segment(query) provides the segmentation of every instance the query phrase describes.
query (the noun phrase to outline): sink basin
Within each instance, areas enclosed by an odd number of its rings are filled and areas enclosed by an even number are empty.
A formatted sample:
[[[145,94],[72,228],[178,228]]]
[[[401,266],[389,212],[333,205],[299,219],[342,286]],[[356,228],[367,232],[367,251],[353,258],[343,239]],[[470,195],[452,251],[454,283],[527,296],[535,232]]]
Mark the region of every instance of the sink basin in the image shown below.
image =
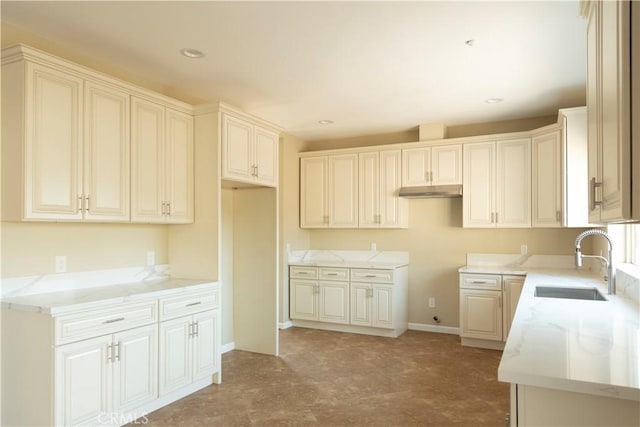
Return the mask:
[[[534,296],[538,297],[553,298],[557,298],[576,299],[585,300],[606,301],[603,295],[595,288],[579,288],[555,287],[537,286],[535,290]]]

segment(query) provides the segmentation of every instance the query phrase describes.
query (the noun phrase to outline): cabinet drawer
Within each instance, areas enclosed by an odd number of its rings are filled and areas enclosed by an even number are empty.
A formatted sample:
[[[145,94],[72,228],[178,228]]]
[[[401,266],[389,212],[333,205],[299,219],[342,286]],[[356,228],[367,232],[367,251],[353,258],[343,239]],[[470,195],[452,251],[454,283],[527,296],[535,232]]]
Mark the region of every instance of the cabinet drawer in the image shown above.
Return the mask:
[[[212,290],[165,298],[160,300],[160,321],[179,317],[219,307],[219,289],[212,289]]]
[[[309,279],[318,279],[318,268],[316,267],[294,266],[290,266],[290,278]]]
[[[55,318],[56,345],[64,344],[125,330],[157,322],[158,317],[157,300],[142,302],[128,303],[113,307],[60,316]]]
[[[351,281],[354,282],[379,283],[393,283],[393,278],[394,270],[363,269],[351,269]]]
[[[348,281],[350,276],[348,268],[341,268],[319,267],[319,278],[322,280]]]
[[[486,274],[460,274],[460,288],[471,289],[501,290],[502,290],[502,275]]]

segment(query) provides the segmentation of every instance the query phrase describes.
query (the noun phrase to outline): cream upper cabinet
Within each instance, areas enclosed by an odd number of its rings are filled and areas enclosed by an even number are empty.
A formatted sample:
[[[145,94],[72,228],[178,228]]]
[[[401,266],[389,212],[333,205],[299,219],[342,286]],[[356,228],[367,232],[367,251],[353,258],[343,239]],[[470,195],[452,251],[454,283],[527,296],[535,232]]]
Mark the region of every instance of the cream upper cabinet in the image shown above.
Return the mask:
[[[563,223],[562,203],[563,199],[562,152],[562,142],[559,128],[532,137],[532,163],[533,167],[532,180],[532,227],[561,227]]]
[[[386,150],[384,151],[359,153],[359,180],[358,205],[359,217],[358,224],[360,228],[408,228],[408,209],[407,200],[398,197],[398,192],[401,185],[401,150]]]
[[[132,221],[150,223],[185,223],[193,221],[193,121],[192,116],[172,110],[159,104],[138,98],[132,98],[132,142],[131,163],[132,185]]]
[[[590,1],[588,6],[587,19],[587,92],[589,160],[589,221],[596,223],[612,223],[640,219],[640,209],[632,204],[632,169],[640,167],[632,162],[631,117],[631,26],[640,25],[637,19],[631,24],[631,1]]]
[[[464,185],[463,208],[463,227],[502,227],[506,228],[531,227],[531,168],[530,137],[521,139],[481,142],[464,144]]]
[[[126,93],[109,86],[85,80],[80,76],[47,66],[26,61],[18,61],[3,65],[2,127],[3,193],[3,220],[70,220],[129,221],[129,99]]]
[[[232,180],[264,186],[276,187],[278,183],[278,152],[279,134],[244,120],[222,113],[222,178]]]
[[[447,145],[427,147],[410,148],[402,150],[402,187],[434,185],[451,185],[462,184],[462,144],[456,144],[454,145]]]
[[[358,224],[357,209],[357,183],[358,159],[357,154],[347,154],[343,155],[337,155],[301,158],[300,187],[301,196],[300,201],[300,227],[305,228],[356,228]]]

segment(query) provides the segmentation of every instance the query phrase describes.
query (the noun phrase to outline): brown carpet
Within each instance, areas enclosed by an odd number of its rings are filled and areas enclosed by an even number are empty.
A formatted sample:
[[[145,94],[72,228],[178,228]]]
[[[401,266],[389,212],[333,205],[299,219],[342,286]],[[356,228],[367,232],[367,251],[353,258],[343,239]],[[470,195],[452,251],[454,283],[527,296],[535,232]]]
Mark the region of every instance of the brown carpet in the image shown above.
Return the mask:
[[[497,382],[497,369],[502,352],[462,347],[458,336],[414,331],[409,331],[397,339],[296,328],[291,328],[280,332],[280,358],[234,350],[223,355],[223,383],[219,386],[213,385],[148,415],[148,426],[193,426],[306,426],[505,426],[505,416],[509,409],[509,385]]]

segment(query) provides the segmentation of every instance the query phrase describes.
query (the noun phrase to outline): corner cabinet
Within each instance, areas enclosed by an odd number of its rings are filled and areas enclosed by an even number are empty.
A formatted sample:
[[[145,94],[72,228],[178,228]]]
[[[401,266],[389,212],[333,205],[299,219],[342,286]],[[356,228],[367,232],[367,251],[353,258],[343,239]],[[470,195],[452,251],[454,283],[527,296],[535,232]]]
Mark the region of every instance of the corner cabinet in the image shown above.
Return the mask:
[[[221,129],[222,147],[222,179],[270,187],[278,187],[278,157],[279,133],[253,123],[245,119],[238,118],[223,112]]]
[[[640,26],[640,14],[630,11],[640,6],[630,1],[594,1],[584,2],[583,14],[587,17],[587,95],[589,162],[589,181],[584,184],[589,186],[589,220],[594,223],[614,223],[640,220],[640,192],[637,188],[639,183],[632,180],[640,177],[634,170],[640,168],[636,151],[640,148],[640,140],[631,136],[631,106],[632,74],[638,75],[637,70],[632,71],[632,54],[631,43],[632,31],[638,31],[636,27]]]
[[[156,103],[132,97],[132,222],[153,223],[193,223],[194,187],[194,159],[194,130],[193,117]]]
[[[492,274],[482,274],[462,273],[459,278],[460,296],[460,333],[462,345],[485,348],[502,349],[507,338],[524,282],[524,276]]]
[[[520,138],[519,139],[466,143],[463,147],[463,157],[464,167],[463,226],[481,228],[526,228],[531,226],[531,138]]]
[[[13,391],[2,400],[2,425],[52,425],[61,426],[102,425],[117,426],[129,423],[142,416],[211,384],[221,382],[219,284],[213,283],[190,288],[175,289],[166,296],[135,294],[132,302],[127,295],[118,304],[97,301],[89,310],[86,302],[77,307],[67,305],[59,315],[2,307],[2,340],[3,376],[3,386]],[[30,329],[30,339],[24,339],[24,328]]]
[[[397,337],[407,330],[408,280],[408,266],[391,269],[367,269],[343,267],[290,266],[290,316],[295,326],[392,337]]]

